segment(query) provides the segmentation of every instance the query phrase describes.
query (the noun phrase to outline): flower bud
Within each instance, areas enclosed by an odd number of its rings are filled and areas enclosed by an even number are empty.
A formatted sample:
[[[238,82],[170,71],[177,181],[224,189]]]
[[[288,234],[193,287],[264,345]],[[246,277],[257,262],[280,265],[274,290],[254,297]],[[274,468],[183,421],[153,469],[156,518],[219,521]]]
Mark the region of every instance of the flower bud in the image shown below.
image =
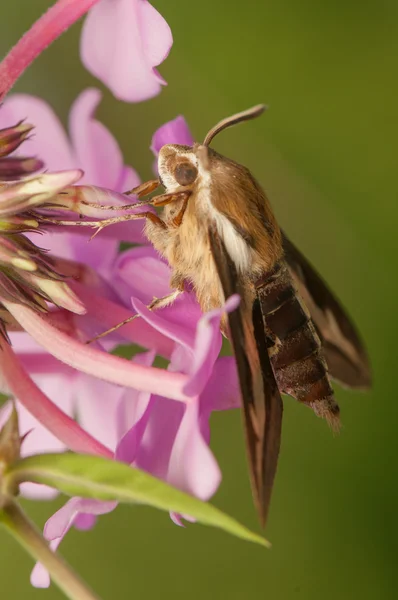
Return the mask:
[[[0,508],[3,500],[4,502],[10,495],[14,496],[18,494],[18,489],[9,489],[5,484],[4,474],[9,466],[10,466],[20,458],[21,442],[19,431],[18,415],[15,407],[13,403],[11,412],[7,420],[0,431]]]
[[[28,136],[30,132],[34,129],[34,126],[27,123],[23,123],[22,121],[15,126],[3,129],[0,130],[0,159],[10,154],[16,150],[20,145]]]

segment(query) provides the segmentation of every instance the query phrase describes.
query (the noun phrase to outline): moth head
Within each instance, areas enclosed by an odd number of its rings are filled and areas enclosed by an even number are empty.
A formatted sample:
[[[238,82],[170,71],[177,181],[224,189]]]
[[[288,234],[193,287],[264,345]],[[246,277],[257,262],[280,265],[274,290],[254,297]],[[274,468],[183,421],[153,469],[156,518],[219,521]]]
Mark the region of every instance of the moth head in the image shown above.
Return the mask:
[[[263,105],[259,105],[252,108],[227,118],[216,124],[207,134],[203,143],[192,146],[186,146],[174,144],[169,144],[162,147],[159,153],[158,162],[158,170],[162,182],[168,192],[173,192],[181,188],[193,190],[203,177],[209,173],[211,163],[209,156],[212,151],[209,149],[209,145],[216,135],[225,129],[240,122],[254,118],[262,114],[266,107]]]
[[[169,193],[181,188],[192,189],[197,182],[199,174],[199,163],[193,147],[173,144],[169,144],[162,147],[159,153],[158,162],[158,169],[161,180],[164,186]]]

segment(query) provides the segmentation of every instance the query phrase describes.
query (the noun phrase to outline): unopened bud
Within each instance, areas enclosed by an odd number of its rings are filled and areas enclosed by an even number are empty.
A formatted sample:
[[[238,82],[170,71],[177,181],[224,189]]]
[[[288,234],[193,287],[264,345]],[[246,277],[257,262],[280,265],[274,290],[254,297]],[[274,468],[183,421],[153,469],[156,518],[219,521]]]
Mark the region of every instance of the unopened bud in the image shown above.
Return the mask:
[[[32,275],[31,280],[54,304],[76,314],[82,315],[86,313],[85,305],[71,289],[66,282],[46,279]]]
[[[44,168],[44,162],[36,158],[14,157],[8,157],[0,159],[0,181],[14,181],[18,180]]]
[[[5,186],[0,193],[0,217],[3,218],[15,215],[41,205],[49,201],[67,186],[71,185],[80,179],[83,173],[80,169],[45,174],[32,178],[27,179],[21,182]]]
[[[20,122],[15,126],[7,128],[0,130],[0,158],[1,158],[10,154],[18,148],[23,141],[27,138],[29,134],[34,128],[33,126],[27,123]]]
[[[0,505],[1,503],[2,497],[9,495],[17,495],[19,489],[4,489],[4,483],[3,476],[7,468],[10,466],[20,458],[21,440],[19,430],[18,415],[14,404],[13,402],[11,412],[6,422],[0,431]]]

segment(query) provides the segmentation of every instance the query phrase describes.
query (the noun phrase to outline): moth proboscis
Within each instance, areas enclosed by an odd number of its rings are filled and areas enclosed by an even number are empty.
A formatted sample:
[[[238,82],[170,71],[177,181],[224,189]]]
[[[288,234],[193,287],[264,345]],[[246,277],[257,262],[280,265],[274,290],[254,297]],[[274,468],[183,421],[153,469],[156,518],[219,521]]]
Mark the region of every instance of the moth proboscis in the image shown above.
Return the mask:
[[[168,144],[161,148],[158,159],[159,181],[146,183],[137,190],[139,194],[163,185],[167,192],[147,202],[162,207],[162,214],[141,213],[130,218],[146,218],[145,231],[148,238],[170,265],[172,294],[153,301],[151,309],[167,306],[184,290],[186,282],[192,286],[203,312],[220,307],[231,294],[238,293],[241,299],[239,307],[222,320],[221,330],[232,342],[238,370],[253,495],[261,523],[266,523],[280,446],[283,407],[281,393],[287,394],[312,408],[317,415],[326,419],[333,429],[339,428],[339,410],[330,381],[331,377],[350,388],[367,389],[371,384],[370,367],[366,351],[354,326],[340,304],[310,264],[280,229],[264,191],[247,168],[218,153],[209,146],[214,137],[225,128],[260,115],[265,107],[260,105],[219,122],[207,135],[204,143],[191,146]]]

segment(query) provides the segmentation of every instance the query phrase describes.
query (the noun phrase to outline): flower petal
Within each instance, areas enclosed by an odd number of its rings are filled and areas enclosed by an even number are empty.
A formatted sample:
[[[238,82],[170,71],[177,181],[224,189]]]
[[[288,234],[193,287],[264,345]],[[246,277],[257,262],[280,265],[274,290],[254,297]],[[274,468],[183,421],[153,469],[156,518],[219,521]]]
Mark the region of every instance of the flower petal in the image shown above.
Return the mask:
[[[195,343],[194,357],[190,373],[190,378],[184,389],[187,394],[191,396],[197,396],[201,393],[210,377],[221,347],[220,321],[223,314],[233,311],[239,304],[240,299],[238,295],[234,295],[227,300],[224,306],[203,315],[198,325]]]
[[[117,324],[132,316],[132,310],[124,308],[123,305],[95,292],[87,286],[75,283],[74,287],[87,308],[87,312],[84,317],[75,319],[76,326],[81,330],[87,331],[84,325],[89,319],[95,321],[95,329],[91,327],[93,332],[92,337]],[[146,348],[156,350],[157,354],[169,358],[173,350],[174,345],[171,340],[157,331],[142,319],[135,319],[122,327],[116,332],[118,343],[123,343],[124,339]]]
[[[218,357],[209,380],[201,396],[201,405],[203,410],[216,411],[235,409],[241,407],[241,401],[240,390],[235,359],[231,356]]]
[[[51,550],[55,551],[65,535],[73,524],[73,522],[77,515],[80,498],[72,498],[48,520],[45,526],[45,536],[47,528],[49,536],[47,539],[53,540],[50,543]],[[31,573],[30,581],[34,587],[43,588],[48,588],[50,584],[50,577],[48,572],[41,563],[36,563],[36,564]]]
[[[119,404],[124,393],[124,388],[84,374],[79,374],[76,381],[77,411],[77,415],[79,423],[86,431],[100,440],[106,446],[114,451],[118,442],[117,429],[117,416]]]
[[[153,153],[157,156],[161,148],[166,144],[178,144],[192,146],[194,141],[187,123],[183,116],[178,116],[173,120],[169,121],[157,129],[152,138],[151,149]]]
[[[15,94],[6,99],[0,110],[0,127],[8,126],[12,123],[26,119],[34,125],[33,135],[22,145],[23,155],[36,156],[44,161],[46,169],[50,171],[68,170],[77,168],[78,164],[62,124],[50,106],[43,100],[37,97],[25,94]]]
[[[97,108],[101,100],[102,94],[98,89],[88,88],[79,95],[72,105],[69,117],[69,127],[71,138],[77,159],[77,163],[85,172],[82,182],[122,192],[126,189],[118,186],[125,181],[123,156],[116,140],[107,128],[94,117]],[[138,175],[132,186],[139,185]]]
[[[185,411],[185,406],[181,403],[169,400],[161,396],[153,395],[145,417],[145,431],[142,437],[141,442],[137,450],[134,466],[150,473],[157,477],[167,481],[170,457],[177,432]]]
[[[118,293],[123,299],[128,307],[132,296],[139,299],[143,303],[148,304],[152,301],[154,297],[160,298],[169,294],[171,291],[169,284],[170,276],[170,268],[164,261],[160,260],[159,256],[155,249],[151,246],[145,246],[131,249],[122,253],[115,262],[112,274],[112,281]]]
[[[95,113],[102,96],[101,92],[93,87],[83,91],[76,99],[71,108],[69,119],[69,126],[71,138],[78,163],[84,171],[83,183],[99,186],[121,192],[139,184],[139,179],[136,173],[129,167],[125,167],[122,154],[117,141],[103,124],[94,118]],[[90,241],[91,232],[87,232],[86,236],[69,234],[67,239],[71,251],[68,257],[80,260],[83,255],[85,262],[106,276],[117,254],[120,240],[108,237],[98,236]],[[59,237],[58,231],[53,237]]]
[[[19,419],[20,434],[23,435],[29,432],[24,441],[22,447],[23,456],[28,456],[40,453],[57,452],[61,452],[67,450],[65,444],[57,438],[49,431],[17,401],[17,408]],[[67,415],[72,416],[73,412],[73,405],[74,383],[73,376],[65,377],[65,374],[59,374],[50,372],[43,375],[33,377],[34,381],[46,395],[53,399],[54,404],[60,408]],[[56,496],[58,492],[47,486],[30,483],[25,483],[20,486],[21,492],[24,497],[36,499],[52,498]]]
[[[118,427],[120,436],[120,440],[116,448],[115,459],[131,464],[136,460],[138,450],[147,425],[150,414],[151,393],[145,392],[139,392],[135,390],[126,390],[123,400],[119,406],[119,412]],[[155,352],[147,352],[139,354],[134,357],[134,362],[143,365],[152,366],[155,356]]]
[[[137,102],[145,100],[158,94],[164,81],[154,68],[167,56],[172,44],[172,37],[170,29],[166,22],[153,7],[148,4],[147,0],[102,0],[90,10],[83,26],[80,50],[82,62],[89,71],[109,87],[116,97],[124,101]]]
[[[86,529],[95,524],[95,519],[89,517],[95,515],[105,514],[112,511],[117,506],[117,502],[104,502],[76,497],[73,497],[46,522],[44,529],[44,537],[49,540],[51,549],[55,551],[73,524],[83,529]],[[39,588],[47,588],[50,584],[50,577],[48,572],[41,563],[36,563],[30,578],[32,585]]]
[[[171,453],[167,479],[169,483],[203,500],[209,499],[215,492],[221,482],[221,471],[210,449],[202,436],[199,425],[199,401],[191,403],[187,406],[175,439]]]
[[[138,315],[159,332],[189,349],[193,348],[194,340],[194,331],[188,329],[182,324],[177,324],[166,317],[170,315],[171,309],[167,308],[157,311],[151,311],[141,302],[136,298],[132,298],[132,305]],[[173,307],[175,312],[177,310],[177,306],[181,309],[185,308],[185,302],[183,298],[179,298],[175,302]]]

